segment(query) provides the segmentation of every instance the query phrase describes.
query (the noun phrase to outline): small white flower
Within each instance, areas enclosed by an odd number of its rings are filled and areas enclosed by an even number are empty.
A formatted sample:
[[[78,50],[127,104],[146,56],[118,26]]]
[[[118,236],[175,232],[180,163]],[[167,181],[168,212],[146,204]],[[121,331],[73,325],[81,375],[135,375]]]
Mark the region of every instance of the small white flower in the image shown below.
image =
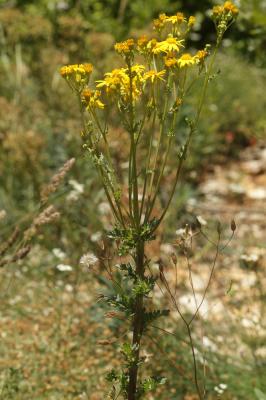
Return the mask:
[[[222,383],[220,384],[219,385],[214,387],[214,391],[215,391],[219,394],[223,394],[223,393],[227,388],[227,384]]]
[[[88,268],[95,266],[99,260],[98,259],[93,253],[87,253],[83,255],[80,260],[80,264],[85,267]]]
[[[53,250],[52,248],[52,252],[58,259],[63,260],[66,256],[66,254],[59,248],[54,248]]]
[[[214,388],[214,392],[215,390],[218,394],[222,394],[223,392],[224,391],[217,386],[215,386]]]
[[[69,272],[73,270],[73,268],[69,265],[64,264],[60,264],[55,267],[59,270],[57,271],[64,272]]]
[[[65,287],[65,290],[68,292],[73,292],[73,286],[69,284],[68,283]]]
[[[71,179],[70,178],[69,183],[73,188],[76,192],[81,193],[85,192],[84,191],[84,186],[85,185],[81,184],[75,180]]]
[[[226,390],[227,388],[227,384],[222,383],[220,385],[219,383],[219,387],[223,390]]]
[[[100,231],[99,231],[97,232],[96,232],[90,236],[91,241],[93,242],[97,242],[101,239],[102,235]]]

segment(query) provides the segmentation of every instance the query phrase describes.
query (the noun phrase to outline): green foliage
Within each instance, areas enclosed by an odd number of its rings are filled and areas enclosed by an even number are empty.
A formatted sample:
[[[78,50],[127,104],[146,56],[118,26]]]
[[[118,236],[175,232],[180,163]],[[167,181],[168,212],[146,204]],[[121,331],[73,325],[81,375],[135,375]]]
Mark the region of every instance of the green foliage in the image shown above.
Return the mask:
[[[138,393],[138,397],[139,399],[144,395],[150,392],[154,391],[159,387],[157,386],[164,385],[166,382],[166,378],[162,377],[151,377],[144,380],[144,381],[140,383]]]
[[[150,324],[159,318],[168,316],[170,312],[170,310],[154,310],[149,312],[145,311],[144,318],[144,323],[146,328],[147,328],[149,324]]]
[[[124,311],[127,316],[133,315],[132,314],[134,310],[134,297],[128,295],[122,294],[124,295],[116,294],[118,295],[108,296],[103,296],[103,300],[105,300],[107,304],[116,309],[120,311]]]
[[[254,390],[257,400],[266,400],[266,394],[265,394],[260,390],[256,388]]]
[[[2,375],[1,378],[0,384],[1,388],[0,398],[2,399],[6,398],[15,398],[16,395],[17,397],[20,390],[20,386],[23,379],[24,379],[22,371],[20,369],[14,368],[11,367],[6,370],[5,374]]]
[[[202,38],[210,38],[208,24],[203,13],[210,1],[151,1],[135,0],[127,2],[124,10],[120,8],[122,1],[66,1],[66,9],[60,9],[56,0],[21,1],[15,2],[0,2],[0,39],[1,43],[0,70],[2,78],[0,84],[0,148],[0,209],[7,209],[8,219],[5,232],[26,214],[38,211],[40,188],[66,159],[75,156],[78,160],[71,177],[78,183],[84,184],[84,192],[76,201],[66,200],[66,195],[73,191],[72,183],[66,182],[55,199],[63,216],[60,222],[48,229],[42,239],[39,255],[44,255],[40,269],[33,272],[39,277],[43,270],[49,276],[52,284],[54,276],[49,268],[48,250],[57,245],[66,250],[71,264],[77,265],[80,255],[90,247],[99,251],[99,244],[91,239],[91,233],[102,230],[102,225],[97,216],[98,208],[104,197],[92,168],[88,168],[88,161],[80,157],[82,141],[75,132],[79,132],[78,110],[58,76],[57,70],[63,63],[73,60],[95,60],[96,68],[95,74],[100,76],[105,63],[114,67],[116,63],[111,52],[114,40],[138,29],[146,29],[147,23],[161,11],[172,12],[181,9],[188,13],[196,12],[203,23],[198,26],[191,42],[194,48],[201,47]],[[227,40],[226,44],[231,46],[232,53],[229,57],[222,55],[220,59],[222,82],[214,79],[210,86],[209,103],[205,109],[205,116],[193,143],[195,156],[187,168],[204,169],[215,152],[237,156],[239,151],[255,137],[265,137],[265,103],[264,99],[265,73],[257,67],[265,64],[265,19],[262,1],[242,0],[242,10],[239,27],[234,29],[235,42]],[[241,370],[223,358],[216,362],[214,358],[207,384],[211,396],[214,382],[229,376],[230,396],[248,399],[255,397],[259,400],[265,398],[265,389],[263,381],[255,371]],[[108,304],[119,311],[123,311],[129,319],[133,317],[136,298],[140,295],[148,297],[155,284],[155,278],[138,279],[133,265],[125,263],[118,266],[125,279],[129,279],[127,291],[106,298]],[[115,228],[108,236],[120,243],[120,255],[131,253],[140,239],[135,229],[123,230]],[[169,389],[167,400],[183,399],[189,391],[193,392],[192,377],[186,379],[174,370],[167,387],[177,389],[173,395]],[[20,370],[10,369],[3,379],[3,397],[13,399],[19,398],[20,384],[23,378]],[[140,383],[139,397],[165,383],[162,378],[146,378]],[[145,329],[156,320],[169,314],[169,310],[145,311],[143,317]],[[108,376],[108,381],[119,385],[125,392],[128,379],[127,372],[118,373],[113,370]],[[157,221],[153,220],[142,226],[141,241],[153,241]],[[187,350],[180,346],[178,351],[179,363],[189,376],[190,360],[187,355]],[[179,137],[186,138],[187,126],[185,119],[191,112],[189,104],[184,111]],[[175,204],[180,201],[180,211],[193,190],[188,186],[182,199],[179,193]],[[166,342],[162,336],[159,342],[175,355],[176,344]],[[125,355],[134,362],[132,348],[128,344],[123,350]],[[117,152],[117,160],[123,159],[123,145]],[[176,217],[167,223],[176,229]],[[251,64],[244,59],[255,60],[257,66]],[[246,343],[252,348],[256,347],[247,338]],[[113,399],[119,392],[113,387]],[[240,374],[244,377],[238,386],[238,378]],[[108,217],[104,217],[109,230]],[[160,353],[156,364],[160,366]],[[180,218],[185,218],[183,210]],[[116,119],[113,126],[117,127]],[[171,176],[171,166],[168,171]],[[16,3],[17,8],[11,6]]]
[[[125,255],[135,248],[138,242],[146,242],[151,241],[155,239],[154,231],[158,223],[158,219],[154,218],[152,220],[146,223],[142,224],[140,232],[136,229],[131,227],[127,228],[123,228],[116,226],[113,230],[108,232],[107,234],[110,239],[115,240],[119,242],[119,256]]]

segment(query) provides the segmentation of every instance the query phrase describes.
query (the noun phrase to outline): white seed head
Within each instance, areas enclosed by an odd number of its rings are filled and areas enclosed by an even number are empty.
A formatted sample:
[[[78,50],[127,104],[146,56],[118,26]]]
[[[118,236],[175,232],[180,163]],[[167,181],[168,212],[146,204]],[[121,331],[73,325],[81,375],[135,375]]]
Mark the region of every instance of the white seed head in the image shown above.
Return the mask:
[[[87,268],[90,268],[96,265],[98,262],[99,261],[97,257],[92,253],[87,253],[83,255],[80,260],[80,265],[81,265]]]

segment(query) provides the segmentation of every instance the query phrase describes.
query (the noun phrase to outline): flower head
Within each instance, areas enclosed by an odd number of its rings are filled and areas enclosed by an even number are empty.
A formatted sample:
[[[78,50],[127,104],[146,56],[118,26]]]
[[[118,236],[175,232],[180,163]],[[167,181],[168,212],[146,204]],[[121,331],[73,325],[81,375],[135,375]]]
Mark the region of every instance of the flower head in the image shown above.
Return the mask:
[[[179,40],[178,39],[171,36],[169,36],[166,40],[159,42],[157,42],[152,50],[152,51],[154,54],[165,53],[167,54],[174,51],[179,52],[181,47],[184,47],[183,43],[184,41],[183,39]]]
[[[178,59],[177,63],[180,68],[187,67],[195,65],[197,61],[195,57],[191,56],[189,53],[185,53]]]
[[[88,63],[86,64],[77,64],[69,65],[61,67],[60,72],[61,76],[67,80],[73,89],[79,90],[81,87],[81,89],[89,82],[90,76],[93,70],[93,68],[92,64]]]
[[[134,48],[135,44],[134,39],[127,39],[127,40],[122,42],[116,43],[114,47],[116,51],[120,54],[124,54],[126,55],[132,52]]]
[[[93,267],[98,263],[99,259],[92,253],[85,253],[80,259],[80,265],[81,265],[87,268]]]
[[[196,21],[196,18],[194,16],[190,16],[188,22],[188,27],[190,28],[194,26]]]
[[[200,50],[196,53],[195,58],[196,60],[197,58],[198,63],[203,63],[207,56],[208,56],[208,52],[205,50]]]
[[[239,12],[238,8],[230,1],[226,1],[223,6],[224,11],[228,13],[232,13],[233,16],[236,16]]]
[[[148,39],[146,35],[142,35],[137,41],[137,49],[141,52],[145,51],[147,49]]]
[[[114,69],[113,71],[106,73],[104,79],[96,82],[98,83],[97,88],[105,88],[107,95],[117,95],[121,96],[126,101],[130,96],[131,85],[130,84],[129,70],[126,68],[122,68],[118,69]],[[132,93],[133,99],[136,99],[140,94],[143,81],[143,73],[145,69],[145,66],[138,64],[131,66],[132,80]]]
[[[99,88],[105,88],[107,94],[113,94],[119,92],[121,87],[125,85],[128,78],[125,68],[121,68],[119,69],[115,69],[110,72],[109,72],[104,75],[104,79],[102,80],[97,81],[98,85],[96,86]]]
[[[97,108],[102,109],[104,108],[104,105],[99,98],[100,98],[101,94],[102,93],[98,90],[96,90],[84,89],[82,93],[82,99],[85,104],[87,108],[93,109]]]
[[[233,17],[233,18],[237,16],[239,12],[238,8],[230,1],[226,1],[222,6],[214,6],[212,11],[214,20],[215,19],[220,19],[223,17],[229,18],[227,17]]]
[[[218,6],[214,6],[212,10],[213,15],[216,16],[220,16],[223,12],[223,6],[216,5]]]
[[[157,43],[157,39],[154,38],[150,40],[147,44],[147,50],[151,52],[153,52],[153,51],[155,48],[158,42]]]
[[[86,63],[88,64],[76,64],[64,66],[60,69],[60,74],[64,77],[66,77],[75,74],[80,77],[92,74],[93,68],[92,64]]]
[[[157,80],[164,80],[163,77],[165,75],[166,71],[164,70],[158,72],[154,70],[150,70],[144,74],[144,78],[146,81],[150,80],[152,84],[153,83]]]
[[[178,13],[172,16],[166,17],[166,21],[172,23],[173,25],[178,24],[180,24],[186,21],[186,18],[185,18],[183,13],[179,12]]]
[[[154,29],[160,32],[164,27],[166,22],[167,22],[167,18],[166,13],[165,15],[164,13],[159,15],[159,18],[155,19],[154,18],[153,25]]]
[[[164,57],[164,61],[165,67],[170,68],[171,68],[177,65],[177,59],[174,57],[170,55],[171,56]]]
[[[140,76],[145,70],[146,69],[144,65],[140,64],[136,64],[131,67],[131,71],[136,74],[140,77]],[[128,71],[128,70],[129,69],[125,70]]]

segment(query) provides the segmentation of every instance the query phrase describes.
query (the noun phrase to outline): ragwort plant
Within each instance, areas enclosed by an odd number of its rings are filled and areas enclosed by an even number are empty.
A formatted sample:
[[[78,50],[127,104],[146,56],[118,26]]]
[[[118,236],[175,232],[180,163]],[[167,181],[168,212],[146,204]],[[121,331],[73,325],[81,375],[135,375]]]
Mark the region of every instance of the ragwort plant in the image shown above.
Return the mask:
[[[111,370],[106,379],[113,384],[108,398],[115,399],[122,397],[129,400],[144,398],[146,394],[165,382],[163,377],[147,377],[143,379],[140,375],[140,368],[144,360],[140,353],[143,336],[153,321],[168,314],[168,310],[158,310],[148,311],[147,305],[151,298],[158,276],[165,283],[162,270],[156,276],[150,271],[148,259],[145,255],[145,244],[153,239],[168,210],[174,195],[182,167],[186,159],[193,136],[197,134],[197,128],[206,96],[208,84],[215,75],[213,70],[217,52],[221,44],[224,33],[234,21],[238,13],[237,7],[228,1],[221,6],[215,6],[212,12],[217,34],[216,42],[213,48],[208,44],[194,55],[186,51],[186,41],[196,19],[192,16],[187,18],[181,13],[171,16],[162,14],[154,22],[155,38],[140,37],[115,44],[115,49],[122,59],[123,66],[106,73],[103,78],[91,84],[90,80],[93,69],[92,64],[80,64],[64,66],[59,72],[76,95],[79,102],[83,126],[84,149],[97,170],[114,218],[114,229],[107,235],[118,243],[118,256],[128,256],[128,262],[113,266],[126,278],[118,283],[111,269],[109,273],[116,294],[112,296],[103,295],[102,299],[110,306],[125,314],[125,318],[129,323],[132,338],[130,343],[123,343],[120,350],[125,360],[120,370]],[[111,116],[116,113],[127,136],[128,146],[128,163],[127,174],[121,177],[114,164],[108,131]],[[194,116],[186,120],[188,128],[187,136],[179,139],[181,146],[175,146],[175,141],[178,136],[178,114],[192,91],[195,84],[202,85]],[[160,199],[160,193],[164,190],[163,183],[170,157],[175,157],[176,163],[175,176],[167,199],[161,207],[159,215],[157,205]],[[195,376],[198,395],[203,398],[199,387]]]

